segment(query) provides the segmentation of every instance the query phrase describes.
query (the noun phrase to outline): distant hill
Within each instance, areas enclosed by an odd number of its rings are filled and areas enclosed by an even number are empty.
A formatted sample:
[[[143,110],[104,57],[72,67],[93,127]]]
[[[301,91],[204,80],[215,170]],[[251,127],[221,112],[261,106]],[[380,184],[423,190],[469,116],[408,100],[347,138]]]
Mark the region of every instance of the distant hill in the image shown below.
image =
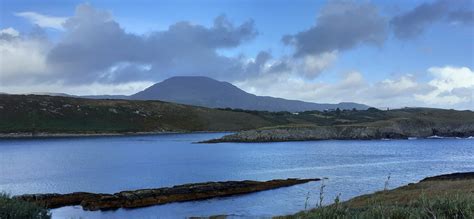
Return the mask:
[[[336,104],[324,104],[307,102],[295,100],[290,100],[265,96],[258,96],[248,93],[229,83],[215,80],[207,77],[197,76],[181,76],[170,78],[154,85],[142,91],[130,96],[131,99],[140,100],[158,100],[185,104],[215,108],[228,108],[265,111],[281,111],[298,112],[302,111],[334,109],[338,108],[343,109],[351,109],[355,108],[359,110],[364,110],[370,107],[366,105],[348,102]]]

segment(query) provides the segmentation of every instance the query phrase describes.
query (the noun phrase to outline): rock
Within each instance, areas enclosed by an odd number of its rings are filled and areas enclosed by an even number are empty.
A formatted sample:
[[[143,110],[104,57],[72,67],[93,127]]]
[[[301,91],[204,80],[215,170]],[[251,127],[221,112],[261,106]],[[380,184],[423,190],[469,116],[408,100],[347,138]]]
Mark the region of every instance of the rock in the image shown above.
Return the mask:
[[[187,184],[170,187],[151,189],[146,189],[131,191],[124,191],[112,194],[101,194],[80,192],[65,194],[31,194],[16,196],[14,198],[39,204],[48,208],[55,208],[76,205],[80,205],[86,210],[106,210],[122,208],[135,208],[169,203],[199,200],[226,196],[237,195],[279,188],[305,183],[312,181],[317,181],[321,180],[317,178],[309,179],[302,179],[291,178],[287,179],[279,179],[261,182],[248,180],[244,181],[211,182]]]
[[[92,197],[98,197],[101,195],[91,193],[81,192],[74,192],[76,193],[62,194],[55,193],[47,194],[29,194],[13,197],[15,198],[29,202],[33,202],[45,207],[50,208],[56,208],[66,206],[79,205],[85,199]]]
[[[323,126],[311,125],[278,127],[244,131],[224,136],[218,139],[213,139],[201,142],[202,143],[237,142],[265,142],[288,141],[321,140],[335,139],[340,140],[348,140],[355,139],[359,140],[380,139],[407,139],[411,137],[425,138],[436,135],[446,137],[468,137],[474,135],[474,124],[433,124],[423,121],[400,119],[400,120],[385,122],[377,122],[365,124]]]
[[[420,181],[420,182],[431,181],[450,180],[463,180],[474,179],[474,172],[460,172],[458,173],[454,173],[441,175],[430,177],[428,177]]]

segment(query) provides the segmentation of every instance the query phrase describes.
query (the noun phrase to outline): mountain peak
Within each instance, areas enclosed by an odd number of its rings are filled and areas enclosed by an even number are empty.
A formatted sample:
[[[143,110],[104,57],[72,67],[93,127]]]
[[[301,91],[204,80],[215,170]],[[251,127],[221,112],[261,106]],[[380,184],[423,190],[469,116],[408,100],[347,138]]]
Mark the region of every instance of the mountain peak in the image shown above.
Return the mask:
[[[148,88],[131,96],[132,99],[147,100],[158,100],[193,105],[215,108],[236,108],[250,110],[277,111],[288,111],[292,112],[312,110],[320,110],[340,108],[343,109],[367,109],[368,106],[353,103],[331,104],[323,104],[313,103],[295,100],[288,100],[280,98],[266,97],[257,96],[246,92],[227,82],[220,81],[204,76],[175,76],[155,84]]]

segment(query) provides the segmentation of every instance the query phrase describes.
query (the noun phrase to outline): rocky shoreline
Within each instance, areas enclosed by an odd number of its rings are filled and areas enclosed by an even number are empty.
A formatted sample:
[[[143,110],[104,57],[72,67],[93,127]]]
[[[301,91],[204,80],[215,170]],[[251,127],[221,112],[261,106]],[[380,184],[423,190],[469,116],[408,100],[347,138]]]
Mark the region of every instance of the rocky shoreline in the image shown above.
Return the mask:
[[[421,180],[420,182],[433,181],[452,180],[474,180],[474,172],[455,172],[457,173],[453,173],[440,175],[429,177],[427,177]]]
[[[243,142],[272,142],[295,141],[320,140],[365,140],[388,139],[430,138],[431,137],[458,137],[467,138],[474,135],[474,124],[448,125],[415,124],[410,121],[403,121],[386,125],[384,124],[351,125],[331,126],[317,126],[315,125],[301,126],[278,127],[244,131],[224,136],[218,139],[213,139],[201,142],[199,143]]]
[[[186,184],[170,187],[129,191],[123,191],[112,194],[78,192],[66,194],[59,194],[55,193],[49,194],[27,194],[13,197],[16,199],[34,203],[50,208],[57,208],[67,206],[81,205],[84,210],[111,210],[121,208],[136,208],[169,203],[199,200],[236,195],[244,194],[286,187],[313,181],[319,181],[319,178],[305,179],[287,178],[289,179],[279,179],[267,181],[253,181],[249,180],[241,181],[210,182],[200,183]]]

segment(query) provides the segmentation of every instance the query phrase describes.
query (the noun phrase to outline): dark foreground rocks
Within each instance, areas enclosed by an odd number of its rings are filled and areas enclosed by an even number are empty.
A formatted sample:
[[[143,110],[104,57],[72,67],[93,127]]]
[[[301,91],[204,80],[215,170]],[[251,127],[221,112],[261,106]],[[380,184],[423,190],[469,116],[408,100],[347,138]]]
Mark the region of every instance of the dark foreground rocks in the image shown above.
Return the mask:
[[[317,181],[321,180],[317,178],[309,179],[300,179],[291,178],[287,179],[279,179],[267,181],[252,181],[248,180],[244,181],[210,182],[200,183],[186,184],[170,187],[151,189],[146,189],[131,191],[124,191],[112,194],[103,194],[80,192],[65,194],[30,194],[15,196],[14,198],[39,204],[48,208],[55,208],[67,206],[80,205],[86,210],[109,210],[121,208],[135,208],[169,203],[199,200],[220,197],[243,194],[273,189],[306,183],[312,181]]]

